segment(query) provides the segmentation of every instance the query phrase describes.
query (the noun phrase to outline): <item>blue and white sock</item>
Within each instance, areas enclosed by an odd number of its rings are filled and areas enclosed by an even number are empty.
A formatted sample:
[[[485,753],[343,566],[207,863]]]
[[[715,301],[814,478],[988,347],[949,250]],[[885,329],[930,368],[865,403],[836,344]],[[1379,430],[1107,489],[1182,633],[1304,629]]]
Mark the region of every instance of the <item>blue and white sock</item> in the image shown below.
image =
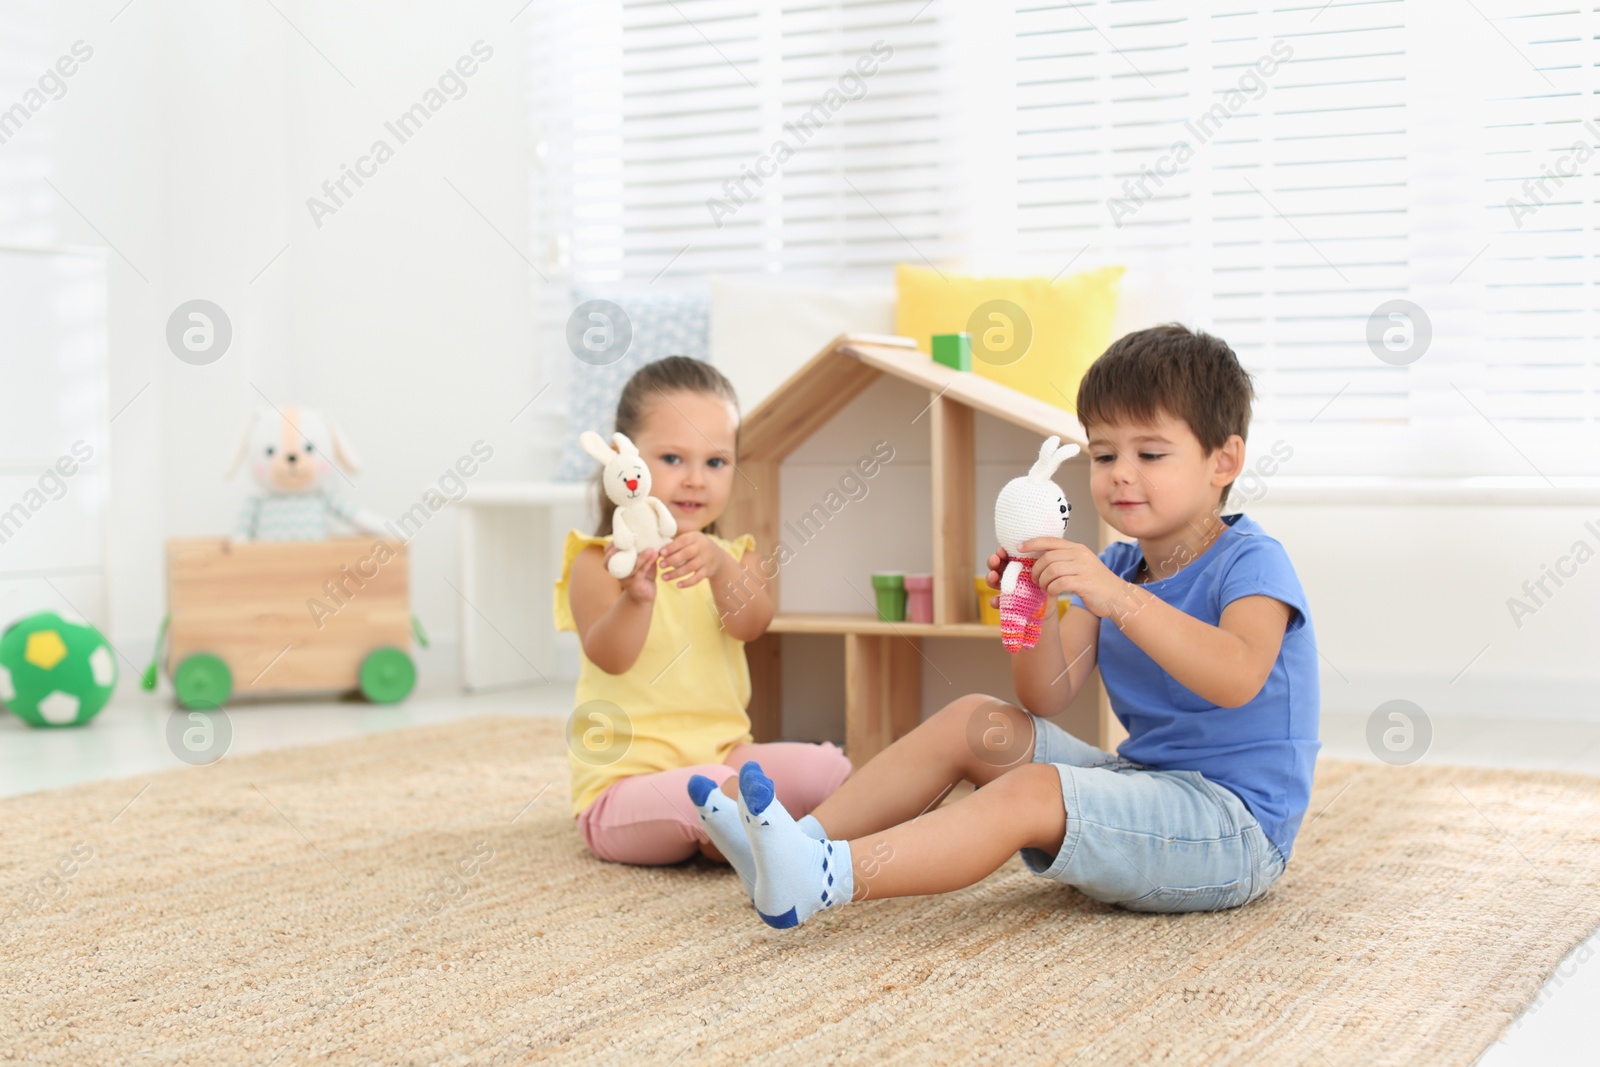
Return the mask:
[[[812,814],[808,814],[796,821],[796,826],[808,836],[815,840],[823,841],[828,839],[826,832],[818,820]]]
[[[850,902],[853,892],[853,870],[848,841],[814,840],[798,827],[776,796],[774,785],[755,761],[749,761],[740,769],[739,806],[755,865],[756,874],[753,900],[759,915],[770,926],[781,929],[797,926],[820,910]]]
[[[756,870],[750,847],[735,800],[725,795],[714,781],[708,777],[696,774],[689,780],[687,788],[690,798],[699,810],[701,822],[712,843],[730,863],[744,884],[747,895],[754,897],[755,878]]]

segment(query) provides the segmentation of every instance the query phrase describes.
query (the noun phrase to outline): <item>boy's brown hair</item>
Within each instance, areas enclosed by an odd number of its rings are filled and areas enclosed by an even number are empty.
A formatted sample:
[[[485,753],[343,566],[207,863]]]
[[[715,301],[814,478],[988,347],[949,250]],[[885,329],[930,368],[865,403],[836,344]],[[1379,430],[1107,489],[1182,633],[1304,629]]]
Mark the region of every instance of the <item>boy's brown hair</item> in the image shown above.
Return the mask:
[[[629,378],[619,397],[613,430],[635,439],[649,405],[658,402],[663,395],[678,392],[687,392],[712,396],[725,400],[738,412],[739,404],[733,385],[724,375],[708,363],[688,356],[672,355],[643,365]],[[594,537],[611,537],[615,507],[604,491],[602,480],[603,468],[595,472],[592,483],[599,519]],[[703,530],[713,536],[718,535],[716,522],[711,522]]]
[[[1185,422],[1208,455],[1223,445],[1233,433],[1247,439],[1254,395],[1252,380],[1229,345],[1219,338],[1172,322],[1125,335],[1114,343],[1092,364],[1079,385],[1076,408],[1083,427],[1117,421],[1152,422],[1163,411]],[[1231,484],[1222,489],[1220,502],[1226,502]]]

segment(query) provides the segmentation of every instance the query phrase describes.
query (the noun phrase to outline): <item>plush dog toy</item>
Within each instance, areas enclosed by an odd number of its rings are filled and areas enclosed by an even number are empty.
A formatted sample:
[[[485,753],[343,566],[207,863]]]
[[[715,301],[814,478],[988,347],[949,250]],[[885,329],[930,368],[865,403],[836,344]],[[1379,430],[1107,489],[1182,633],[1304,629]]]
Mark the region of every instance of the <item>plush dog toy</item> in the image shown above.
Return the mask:
[[[1081,451],[1076,444],[1061,446],[1059,437],[1053,435],[1042,444],[1038,457],[1026,476],[1015,478],[1002,488],[995,506],[996,539],[1009,556],[998,587],[1003,646],[1011,653],[1033,648],[1037,642],[1049,600],[1044,590],[1037,585],[1030,571],[1038,553],[1022,553],[1020,544],[1035,537],[1063,537],[1072,507],[1051,477],[1062,462]]]
[[[247,499],[231,540],[291,541],[327,539],[340,529],[337,520],[373,535],[386,535],[381,519],[362,512],[330,490],[327,482],[336,460],[343,469],[355,471],[357,463],[335,426],[316,410],[291,406],[280,409],[264,405],[253,413],[228,474],[234,474],[248,459],[250,472],[258,491]]]
[[[617,505],[612,521],[613,544],[618,550],[609,560],[608,571],[616,579],[623,580],[634,571],[640,551],[665,546],[677,533],[676,522],[664,503],[650,495],[651,479],[649,469],[633,442],[623,433],[613,433],[614,450],[597,433],[586,431],[580,435],[579,441],[584,450],[603,465],[602,485],[610,501]]]

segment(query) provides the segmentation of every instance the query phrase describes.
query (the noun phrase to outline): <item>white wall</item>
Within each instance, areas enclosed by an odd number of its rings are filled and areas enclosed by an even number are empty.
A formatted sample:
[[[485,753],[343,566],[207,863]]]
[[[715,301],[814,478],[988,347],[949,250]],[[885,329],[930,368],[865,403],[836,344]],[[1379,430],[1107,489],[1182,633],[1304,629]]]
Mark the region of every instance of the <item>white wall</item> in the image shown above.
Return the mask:
[[[475,480],[533,476],[551,396],[510,422],[540,387],[528,315],[529,266],[507,240],[526,253],[529,158],[521,24],[509,22],[516,6],[462,10],[418,3],[278,4],[244,6],[189,2],[18,6],[6,28],[27,26],[8,67],[43,70],[80,38],[95,48],[62,99],[48,103],[0,152],[0,186],[25,198],[25,215],[0,219],[0,240],[116,246],[109,263],[110,403],[113,412],[137,395],[111,426],[113,470],[108,632],[124,648],[147,648],[163,610],[161,543],[169,535],[222,534],[230,529],[246,487],[222,477],[247,414],[261,399],[320,407],[341,423],[366,464],[352,495],[362,506],[396,518],[480,438],[495,451]],[[455,575],[456,517],[447,509],[433,516],[412,541],[414,607],[437,639],[452,641],[460,601],[443,579]],[[180,362],[165,346],[165,322],[176,305],[196,297],[216,301],[233,321],[233,346],[217,363],[197,367]],[[414,103],[479,39],[494,52],[412,139],[402,145],[383,125]],[[395,154],[318,229],[304,203],[382,136]]]
[[[1265,496],[1246,510],[1287,547],[1308,594],[1321,655],[1322,690],[1326,709],[1367,713],[1389,699],[1410,699],[1432,716],[1456,715],[1600,720],[1600,662],[1595,654],[1600,631],[1600,494],[1589,494],[1589,503],[1567,505],[1364,503],[1322,488],[1323,504],[1307,500],[1308,487],[1296,486],[1276,494],[1269,481]],[[1566,556],[1561,568],[1574,573],[1559,586],[1548,578],[1538,606],[1523,591],[1524,582],[1537,581]],[[1595,557],[1578,566],[1571,549],[1582,540]],[[1515,596],[1536,610],[1515,617],[1507,602]]]

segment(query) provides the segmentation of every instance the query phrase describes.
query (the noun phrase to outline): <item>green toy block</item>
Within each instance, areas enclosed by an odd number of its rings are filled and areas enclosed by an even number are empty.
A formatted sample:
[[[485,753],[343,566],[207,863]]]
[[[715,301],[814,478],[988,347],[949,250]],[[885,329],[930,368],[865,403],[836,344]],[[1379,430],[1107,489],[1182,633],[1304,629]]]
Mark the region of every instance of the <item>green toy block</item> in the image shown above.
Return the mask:
[[[952,334],[937,334],[932,336],[932,357],[934,361],[959,371],[971,372],[971,337],[969,333],[961,332]]]

